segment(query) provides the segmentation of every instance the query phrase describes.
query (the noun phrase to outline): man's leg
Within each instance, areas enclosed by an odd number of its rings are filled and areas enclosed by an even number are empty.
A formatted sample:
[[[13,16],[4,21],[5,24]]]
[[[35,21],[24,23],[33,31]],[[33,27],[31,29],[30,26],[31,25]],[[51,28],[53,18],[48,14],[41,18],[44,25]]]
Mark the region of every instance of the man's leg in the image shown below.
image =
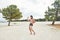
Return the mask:
[[[31,28],[31,29],[33,32],[35,36],[35,31]]]
[[[32,33],[31,26],[29,26],[29,29],[31,35]]]

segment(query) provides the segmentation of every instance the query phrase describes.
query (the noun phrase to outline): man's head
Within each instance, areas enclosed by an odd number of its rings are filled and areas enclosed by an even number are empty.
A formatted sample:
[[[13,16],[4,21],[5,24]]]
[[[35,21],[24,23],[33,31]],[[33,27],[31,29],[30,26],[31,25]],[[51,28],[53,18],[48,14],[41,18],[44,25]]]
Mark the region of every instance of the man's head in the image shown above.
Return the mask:
[[[31,19],[33,19],[33,17],[34,16],[30,15]]]

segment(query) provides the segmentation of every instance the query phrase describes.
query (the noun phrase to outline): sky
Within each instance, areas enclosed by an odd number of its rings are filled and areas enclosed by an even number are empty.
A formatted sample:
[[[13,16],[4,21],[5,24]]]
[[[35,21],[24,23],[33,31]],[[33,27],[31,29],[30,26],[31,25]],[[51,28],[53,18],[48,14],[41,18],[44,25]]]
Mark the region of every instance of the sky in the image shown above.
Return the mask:
[[[53,0],[0,0],[0,9],[4,8],[12,4],[17,5],[17,6],[20,10],[22,13],[23,17],[20,19],[26,19],[28,16],[33,15],[34,18],[36,19],[40,18],[44,18],[45,13],[43,13],[47,10],[48,6],[52,7],[51,4],[55,1]],[[0,14],[0,19],[2,19],[2,14]]]

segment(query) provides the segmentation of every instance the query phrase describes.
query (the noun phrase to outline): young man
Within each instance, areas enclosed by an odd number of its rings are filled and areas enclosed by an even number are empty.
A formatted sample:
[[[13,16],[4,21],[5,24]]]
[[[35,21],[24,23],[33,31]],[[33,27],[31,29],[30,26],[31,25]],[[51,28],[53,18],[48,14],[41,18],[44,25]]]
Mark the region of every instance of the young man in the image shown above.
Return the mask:
[[[35,20],[34,20],[32,15],[31,14],[30,19],[27,20],[30,22],[29,27],[30,34],[34,33],[35,36],[35,32],[32,27],[35,22]]]

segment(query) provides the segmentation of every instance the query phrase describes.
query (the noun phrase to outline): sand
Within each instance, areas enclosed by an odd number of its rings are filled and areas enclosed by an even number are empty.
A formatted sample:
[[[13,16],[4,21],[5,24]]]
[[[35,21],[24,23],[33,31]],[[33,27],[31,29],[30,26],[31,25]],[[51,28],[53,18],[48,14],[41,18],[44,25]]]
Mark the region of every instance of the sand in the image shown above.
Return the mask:
[[[60,40],[60,29],[58,29],[55,27],[47,25],[47,24],[51,24],[51,22],[36,22],[33,27],[34,31],[35,29],[36,34],[34,35],[30,35],[29,28],[28,30],[29,22],[13,22],[12,21],[11,26],[7,26],[8,23],[0,23],[0,40]],[[58,22],[57,21],[57,23],[58,23]]]
[[[60,29],[60,24],[55,24],[53,25],[49,24],[47,25],[52,26]]]

